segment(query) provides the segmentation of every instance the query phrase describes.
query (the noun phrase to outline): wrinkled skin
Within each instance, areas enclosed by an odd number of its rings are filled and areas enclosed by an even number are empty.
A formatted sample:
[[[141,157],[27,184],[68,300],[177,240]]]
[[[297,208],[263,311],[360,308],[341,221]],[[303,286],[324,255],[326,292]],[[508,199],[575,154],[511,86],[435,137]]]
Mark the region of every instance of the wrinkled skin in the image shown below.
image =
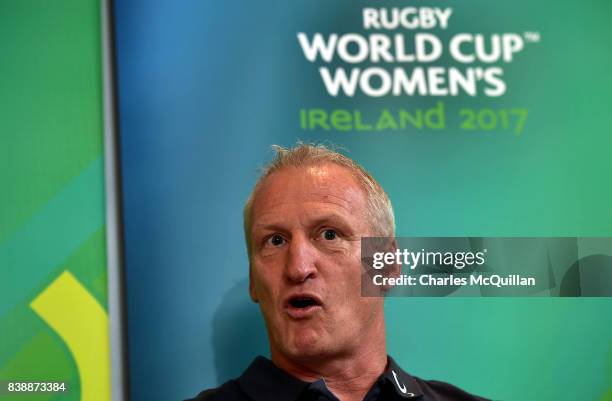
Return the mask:
[[[255,196],[252,210],[250,288],[251,298],[260,305],[268,330],[273,362],[294,361],[306,363],[341,358],[349,358],[356,353],[367,354],[369,347],[376,347],[378,356],[379,345],[370,342],[382,342],[382,352],[385,356],[383,298],[360,297],[360,238],[372,235],[372,225],[368,218],[366,195],[351,171],[341,166],[329,163],[318,166],[287,167],[267,177]],[[287,310],[287,298],[296,293],[304,293],[316,296],[321,304],[311,313],[296,318]]]

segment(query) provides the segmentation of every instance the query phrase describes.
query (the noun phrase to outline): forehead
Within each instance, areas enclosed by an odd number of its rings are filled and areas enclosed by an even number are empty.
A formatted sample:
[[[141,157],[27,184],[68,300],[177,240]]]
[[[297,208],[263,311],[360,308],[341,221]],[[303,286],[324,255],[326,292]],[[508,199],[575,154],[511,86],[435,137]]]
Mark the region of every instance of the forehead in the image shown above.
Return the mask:
[[[315,166],[287,167],[273,173],[263,181],[254,198],[252,214],[253,220],[257,220],[259,216],[267,215],[285,206],[302,206],[305,214],[310,211],[308,203],[315,203],[319,206],[326,207],[349,214],[364,215],[366,210],[367,201],[365,192],[359,183],[353,172],[344,167],[330,163]]]

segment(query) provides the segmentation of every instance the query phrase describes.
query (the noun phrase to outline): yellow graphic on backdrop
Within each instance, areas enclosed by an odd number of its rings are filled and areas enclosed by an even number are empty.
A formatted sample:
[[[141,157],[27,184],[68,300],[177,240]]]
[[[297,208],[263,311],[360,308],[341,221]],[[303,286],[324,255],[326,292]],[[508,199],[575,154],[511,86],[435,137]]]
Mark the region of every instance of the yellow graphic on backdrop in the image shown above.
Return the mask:
[[[31,302],[30,306],[62,339],[66,344],[76,362],[81,386],[81,401],[110,401],[110,363],[108,329],[108,317],[106,312],[102,307],[77,279],[69,271],[65,271]]]

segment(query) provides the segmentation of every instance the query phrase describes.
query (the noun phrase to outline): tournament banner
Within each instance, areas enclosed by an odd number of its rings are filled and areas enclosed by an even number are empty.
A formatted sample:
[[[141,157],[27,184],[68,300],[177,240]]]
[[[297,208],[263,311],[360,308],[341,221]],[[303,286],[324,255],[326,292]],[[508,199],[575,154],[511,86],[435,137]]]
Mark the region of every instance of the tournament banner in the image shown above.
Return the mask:
[[[248,297],[248,266],[241,212],[261,170],[273,155],[270,145],[293,146],[298,142],[327,144],[359,162],[381,183],[393,203],[397,229],[392,243],[362,243],[365,285],[383,285],[385,294],[362,292],[363,296],[385,295],[388,354],[410,373],[423,378],[443,380],[490,399],[533,401],[612,400],[612,308],[610,275],[612,252],[611,130],[609,120],[612,54],[609,50],[611,3],[602,0],[584,4],[573,0],[531,2],[343,1],[253,2],[234,0],[221,3],[203,2],[115,4],[117,40],[128,307],[132,398],[139,400],[184,399],[238,376],[256,355],[268,355],[268,340],[260,311]]]
[[[1,89],[0,180],[3,189],[0,198],[0,400],[110,401],[110,369],[105,208],[103,99],[100,6],[99,1],[5,1],[0,4],[0,23],[2,58],[0,63]]]

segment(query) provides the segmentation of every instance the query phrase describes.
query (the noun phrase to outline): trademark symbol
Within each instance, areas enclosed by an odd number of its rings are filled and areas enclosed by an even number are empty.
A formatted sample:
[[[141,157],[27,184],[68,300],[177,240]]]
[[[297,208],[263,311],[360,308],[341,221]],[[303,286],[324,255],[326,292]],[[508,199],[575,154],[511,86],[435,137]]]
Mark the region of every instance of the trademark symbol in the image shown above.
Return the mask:
[[[540,41],[540,33],[538,32],[527,31],[522,34],[527,42],[536,43]]]

